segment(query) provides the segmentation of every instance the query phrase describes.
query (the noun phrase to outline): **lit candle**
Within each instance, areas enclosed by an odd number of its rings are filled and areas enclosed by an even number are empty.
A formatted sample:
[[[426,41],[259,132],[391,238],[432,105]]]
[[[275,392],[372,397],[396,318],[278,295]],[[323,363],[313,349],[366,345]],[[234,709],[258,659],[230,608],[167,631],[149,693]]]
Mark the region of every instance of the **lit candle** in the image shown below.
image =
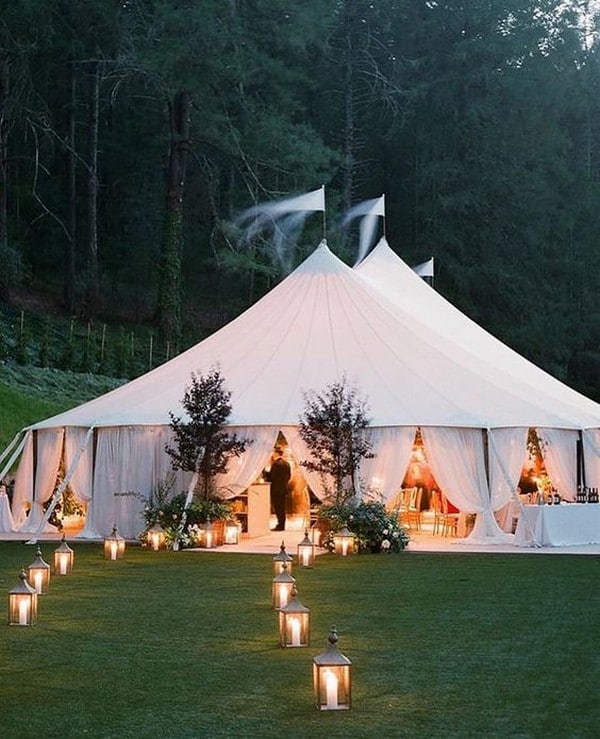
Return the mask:
[[[302,566],[307,567],[309,564],[310,555],[310,551],[304,547],[298,547],[301,551],[302,562]]]
[[[25,599],[21,599],[19,602],[19,625],[28,625],[29,604],[29,600]]]
[[[282,608],[287,605],[288,599],[288,589],[286,585],[282,584],[279,587],[279,608]]]
[[[59,558],[59,571],[61,575],[66,575],[67,573],[67,557],[64,555],[60,555]]]
[[[35,589],[38,594],[41,594],[42,590],[42,573],[38,571],[39,572],[35,572],[34,577],[34,585]]]
[[[344,538],[342,541],[342,556],[346,556],[347,554],[348,543],[346,539]]]
[[[208,531],[207,530],[206,537],[206,548],[212,548],[212,532]]]
[[[153,534],[151,535],[152,547],[154,551],[158,551],[159,549],[159,538],[158,534]]]
[[[326,699],[326,708],[331,709],[337,708],[338,704],[338,679],[336,675],[329,670],[325,670],[323,675],[325,679]]]
[[[114,541],[110,543],[110,559],[112,560],[116,560],[117,558],[117,549],[118,547],[117,542]]]
[[[291,632],[291,646],[300,646],[300,621],[297,617],[293,617],[289,620]]]

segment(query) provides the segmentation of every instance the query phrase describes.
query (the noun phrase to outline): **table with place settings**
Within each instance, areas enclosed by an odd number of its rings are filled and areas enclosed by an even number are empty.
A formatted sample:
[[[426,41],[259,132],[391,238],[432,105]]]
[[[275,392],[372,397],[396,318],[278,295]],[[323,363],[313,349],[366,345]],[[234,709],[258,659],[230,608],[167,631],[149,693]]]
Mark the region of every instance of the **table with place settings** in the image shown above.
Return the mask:
[[[518,546],[552,546],[556,547],[595,544],[600,544],[600,504],[578,503],[562,503],[558,505],[524,505],[515,533],[514,543]]]

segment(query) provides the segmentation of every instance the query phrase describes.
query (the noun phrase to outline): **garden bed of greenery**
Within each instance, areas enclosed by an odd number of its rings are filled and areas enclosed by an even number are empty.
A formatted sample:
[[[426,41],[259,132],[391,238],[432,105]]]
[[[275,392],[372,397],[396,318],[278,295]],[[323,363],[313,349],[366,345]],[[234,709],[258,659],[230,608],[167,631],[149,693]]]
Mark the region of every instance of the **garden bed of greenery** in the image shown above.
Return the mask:
[[[52,578],[50,595],[40,597],[38,623],[31,628],[0,626],[0,722],[2,736],[11,739],[34,737],[369,737],[582,737],[595,735],[600,715],[597,692],[599,674],[596,582],[600,560],[595,556],[434,554],[359,555],[350,558],[322,555],[312,570],[295,570],[300,598],[312,611],[312,645],[306,649],[281,649],[277,643],[277,618],[271,606],[272,563],[270,556],[199,552],[156,552],[129,546],[122,561],[104,561],[100,545],[74,543],[75,565],[72,575]],[[354,662],[353,708],[347,712],[320,713],[314,706],[311,682],[311,658],[322,650],[331,624],[338,626],[341,650]],[[20,568],[34,559],[34,548],[18,542],[0,543],[0,585],[5,595],[16,583]],[[42,544],[43,557],[50,561],[55,544]]]

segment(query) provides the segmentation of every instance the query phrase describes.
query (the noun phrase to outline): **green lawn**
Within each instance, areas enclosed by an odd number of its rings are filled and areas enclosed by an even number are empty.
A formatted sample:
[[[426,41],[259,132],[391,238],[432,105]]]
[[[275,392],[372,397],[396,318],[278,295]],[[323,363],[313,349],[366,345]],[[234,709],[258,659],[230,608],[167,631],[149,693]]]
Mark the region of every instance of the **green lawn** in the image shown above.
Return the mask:
[[[31,628],[0,626],[0,736],[11,739],[62,737],[244,737],[597,737],[600,723],[598,703],[600,623],[598,582],[600,558],[594,556],[433,554],[368,555],[345,559],[323,554],[313,570],[296,572],[301,601],[313,610],[312,647],[283,650],[277,646],[276,616],[271,607],[271,562],[268,556],[202,552],[156,553],[129,547],[124,561],[104,561],[99,545],[74,544],[76,560],[72,576],[52,578],[50,596],[40,597],[39,622]],[[320,713],[314,708],[311,683],[311,657],[322,650],[330,625],[337,624],[341,649],[354,663],[354,704],[350,712]],[[18,569],[34,560],[34,547],[16,543],[0,543],[0,589],[5,594],[17,581]],[[42,551],[49,562],[55,545],[45,544]]]

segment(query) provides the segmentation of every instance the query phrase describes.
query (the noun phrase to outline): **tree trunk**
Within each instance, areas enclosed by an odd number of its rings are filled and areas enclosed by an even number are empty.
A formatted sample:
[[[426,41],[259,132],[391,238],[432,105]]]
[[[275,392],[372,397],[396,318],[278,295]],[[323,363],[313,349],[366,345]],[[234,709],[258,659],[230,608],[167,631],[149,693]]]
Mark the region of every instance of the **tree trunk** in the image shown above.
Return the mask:
[[[181,325],[183,233],[183,203],[189,143],[191,100],[187,91],[179,91],[170,105],[170,147],[163,237],[160,270],[157,315],[158,326],[163,341],[176,342],[180,335]]]
[[[67,171],[67,224],[69,236],[67,243],[67,249],[64,280],[65,284],[64,295],[68,310],[73,313],[76,306],[76,260],[77,238],[76,230],[77,226],[76,201],[76,160],[75,151],[76,143],[75,134],[76,82],[76,69],[74,64],[69,64],[70,80],[70,99],[68,111],[68,133],[66,159]]]
[[[7,204],[8,170],[7,160],[8,158],[8,112],[9,90],[9,64],[8,57],[5,56],[0,59],[0,249],[5,249],[8,245]]]
[[[86,263],[86,281],[85,312],[87,316],[93,315],[98,306],[99,291],[98,272],[97,202],[98,190],[98,174],[97,169],[98,145],[99,105],[100,71],[98,63],[94,63],[90,74],[89,123],[88,136],[87,214]]]
[[[343,208],[345,212],[351,208],[354,187],[355,151],[355,125],[354,114],[355,110],[354,95],[354,57],[351,9],[351,4],[348,0],[345,4],[344,65],[344,92],[345,104],[344,137],[343,182],[342,189]]]

